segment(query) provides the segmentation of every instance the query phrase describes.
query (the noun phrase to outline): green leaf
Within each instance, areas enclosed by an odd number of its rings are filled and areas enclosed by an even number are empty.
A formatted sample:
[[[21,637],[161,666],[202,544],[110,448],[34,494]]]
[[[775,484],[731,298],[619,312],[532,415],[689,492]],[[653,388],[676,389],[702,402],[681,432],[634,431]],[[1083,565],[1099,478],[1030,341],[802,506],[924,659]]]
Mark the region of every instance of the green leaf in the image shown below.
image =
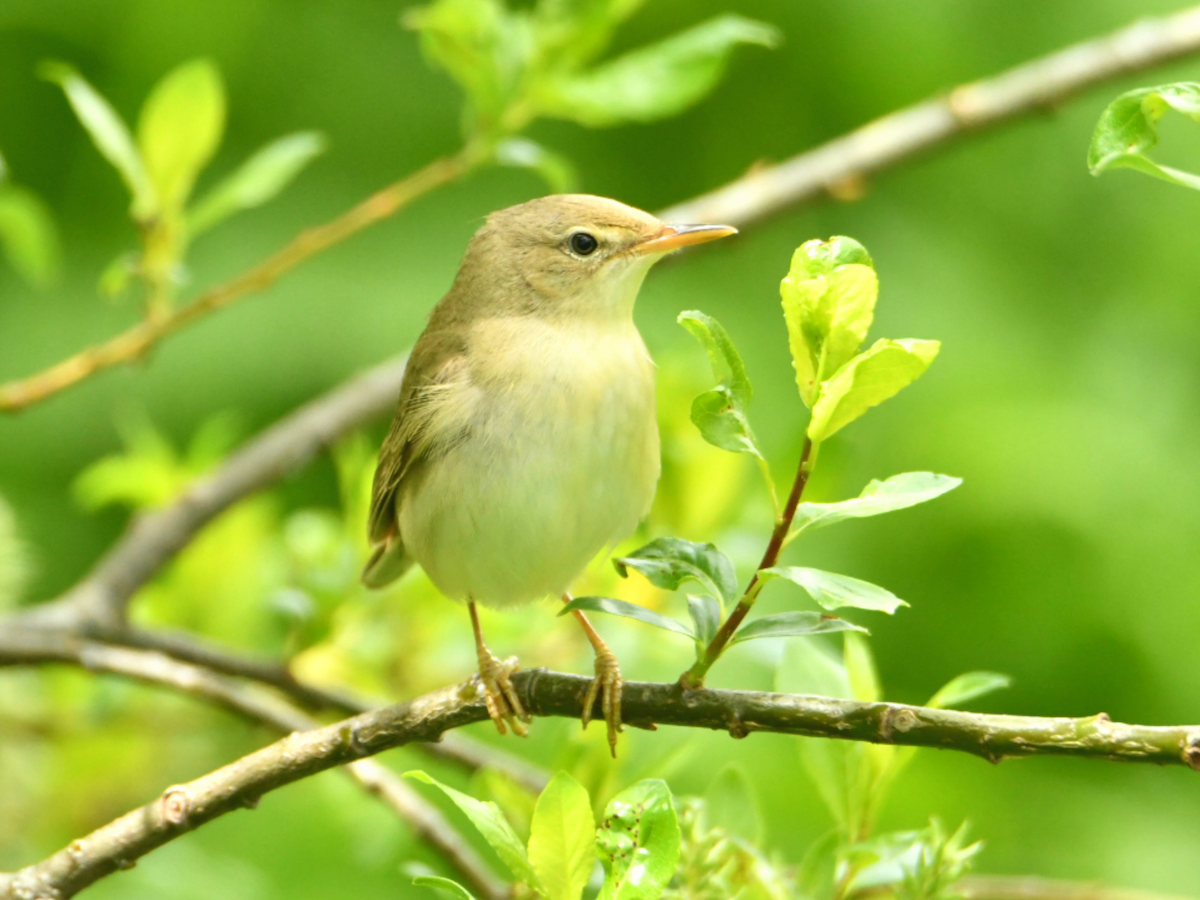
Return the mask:
[[[474,896],[462,885],[450,879],[438,876],[427,875],[413,878],[413,885],[428,887],[449,894],[457,900],[475,900]]]
[[[883,481],[871,480],[857,498],[831,503],[802,503],[797,507],[792,529],[788,537],[789,542],[804,532],[815,530],[851,518],[869,517],[913,506],[933,499],[959,486],[963,479],[929,472],[911,472],[893,476]]]
[[[880,339],[868,350],[850,360],[822,385],[818,399],[814,406],[807,433],[811,440],[818,443],[827,439],[872,407],[891,397],[920,377],[936,357],[940,347],[939,341],[905,339],[901,340]]]
[[[442,783],[420,770],[405,772],[404,777],[415,779],[438,788],[464,813],[507,867],[515,879],[544,894],[536,872],[530,862],[524,846],[496,804],[477,800]]]
[[[562,616],[575,609],[608,613],[613,615],[630,618],[670,631],[685,635],[695,641],[697,636],[683,624],[672,618],[664,616],[639,605],[615,599],[595,596],[587,596],[573,599],[570,603],[564,605],[557,615]]]
[[[317,132],[300,132],[277,139],[259,150],[200,200],[188,213],[188,231],[194,236],[206,230],[236,212],[260,206],[274,198],[317,156],[324,152],[326,145],[324,137]]]
[[[699,644],[706,647],[716,635],[722,620],[723,612],[719,601],[709,596],[700,596],[688,595],[687,599],[689,611],[696,628],[695,635]]]
[[[72,67],[63,63],[51,61],[42,64],[38,69],[41,77],[60,86],[77,117],[101,154],[118,172],[126,184],[132,197],[131,214],[138,221],[154,216],[160,206],[144,164],[125,123],[105,98],[101,95]]]
[[[765,830],[761,808],[756,793],[744,767],[739,762],[731,762],[723,766],[705,790],[704,799],[709,823],[755,846],[761,844]]]
[[[843,659],[851,688],[853,699],[870,703],[879,702],[882,698],[882,691],[873,654],[866,639],[857,634],[845,634],[844,639]]]
[[[828,611],[846,607],[878,611],[893,614],[898,607],[909,605],[884,588],[859,579],[811,568],[786,566],[760,570],[759,577],[764,581],[776,578],[781,578],[799,585],[820,605]]]
[[[1012,681],[1011,677],[1000,673],[985,671],[974,671],[957,676],[945,685],[930,699],[926,705],[933,708],[955,708],[963,705],[974,699],[1011,686]]]
[[[1178,185],[1200,190],[1200,176],[1157,164],[1145,154],[1158,144],[1157,121],[1170,109],[1200,122],[1200,83],[1181,82],[1130,91],[1117,98],[1103,112],[1094,131],[1088,155],[1088,164],[1093,176],[1117,168],[1132,168]]]
[[[527,16],[513,13],[500,0],[437,0],[433,3],[407,11],[403,18],[404,25],[419,31],[422,52],[432,65],[445,71],[461,86],[467,95],[476,128],[492,132],[498,127],[501,114],[515,96],[522,82],[533,45],[532,29]]]
[[[605,881],[599,896],[603,900],[657,900],[674,874],[680,851],[680,831],[669,788],[664,781],[653,779],[639,782],[615,796],[607,806],[597,836],[597,852],[605,872]]]
[[[158,82],[142,107],[137,128],[138,146],[162,209],[169,214],[181,210],[190,194],[196,177],[213,156],[222,138],[225,121],[225,95],[219,72],[209,59],[197,59],[176,67]]]
[[[798,387],[803,401],[810,407],[816,402],[822,382],[852,358],[869,330],[878,293],[878,282],[870,256],[862,245],[848,237],[836,236],[827,241],[815,240],[807,242],[795,251],[788,274],[781,282],[780,293]]]
[[[547,900],[579,900],[594,865],[596,849],[596,828],[587,791],[566,772],[558,772],[540,795],[533,814],[529,844],[529,859],[541,882]]]
[[[554,193],[572,193],[576,191],[579,182],[578,173],[569,159],[531,140],[514,137],[500,142],[494,151],[496,163],[503,166],[529,169],[541,177]]]
[[[742,43],[774,47],[779,41],[779,31],[766,24],[734,15],[719,16],[655,44],[644,46],[580,74],[562,74],[544,79],[537,87],[533,100],[540,114],[572,120],[590,127],[612,126],[632,122],[647,122],[677,114],[704,98],[718,84],[733,49]]]
[[[0,188],[0,241],[3,245],[6,257],[18,274],[34,287],[45,288],[54,282],[59,271],[60,253],[56,228],[49,211],[39,198],[31,192],[15,185],[3,184]]]
[[[691,580],[698,582],[727,606],[736,599],[737,591],[736,575],[730,559],[711,543],[696,543],[673,537],[662,537],[654,540],[624,557],[614,560],[614,565],[621,577],[627,577],[627,568],[632,568],[644,575],[655,586],[668,590],[676,590],[685,582]]]
[[[867,630],[839,617],[810,611],[794,611],[770,615],[751,621],[738,630],[730,641],[730,645],[745,641],[763,638],[807,636],[811,635],[844,631],[865,631]]]
[[[540,57],[544,59],[548,67],[559,69],[575,69],[596,57],[608,44],[615,28],[644,4],[645,0],[540,0],[533,11],[536,40]]]
[[[698,311],[685,311],[680,314],[677,321],[701,342],[708,355],[714,375],[720,381],[716,388],[696,396],[691,409],[691,419],[707,442],[724,450],[749,453],[760,459],[764,459],[748,421],[745,410],[752,398],[752,387],[740,355],[725,329],[714,319]]]

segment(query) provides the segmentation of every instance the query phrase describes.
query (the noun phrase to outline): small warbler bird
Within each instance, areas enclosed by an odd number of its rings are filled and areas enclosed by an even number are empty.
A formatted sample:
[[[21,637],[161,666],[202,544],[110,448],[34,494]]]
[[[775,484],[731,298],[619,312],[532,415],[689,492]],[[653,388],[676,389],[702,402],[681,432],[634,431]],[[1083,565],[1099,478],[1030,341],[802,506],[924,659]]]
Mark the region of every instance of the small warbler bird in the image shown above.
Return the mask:
[[[488,712],[503,735],[506,723],[521,736],[529,719],[511,682],[517,659],[498,660],[485,644],[475,604],[506,609],[551,595],[569,602],[568,588],[595,555],[629,535],[649,509],[661,470],[653,365],[632,317],[636,295],[649,268],[670,251],[734,234],[732,226],[664,224],[651,215],[607,198],[555,194],[492,213],[470,242],[451,289],[435,307],[411,354],[394,419],[380,453],[368,523],[373,552],[362,577],[369,587],[385,586],[418,562],[441,593],[468,604]],[[582,709],[585,729],[599,694],[614,754],[620,724],[621,675],[617,659],[580,610],[575,612],[596,652],[595,673]]]

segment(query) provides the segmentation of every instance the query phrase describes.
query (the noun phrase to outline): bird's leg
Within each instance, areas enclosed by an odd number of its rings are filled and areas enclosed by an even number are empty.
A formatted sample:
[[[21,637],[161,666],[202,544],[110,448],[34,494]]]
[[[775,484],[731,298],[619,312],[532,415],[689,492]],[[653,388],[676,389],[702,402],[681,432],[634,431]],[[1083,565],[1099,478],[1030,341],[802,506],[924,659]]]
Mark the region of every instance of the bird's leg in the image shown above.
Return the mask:
[[[479,676],[483,685],[487,710],[501,735],[506,734],[506,722],[517,736],[527,736],[527,730],[523,722],[530,718],[524,710],[510,676],[519,669],[519,664],[515,656],[502,661],[492,654],[485,644],[475,602],[469,600],[468,605],[475,637],[479,668]]]
[[[573,610],[595,651],[595,677],[589,686],[583,705],[582,722],[584,729],[589,724],[597,695],[601,694],[601,706],[607,726],[607,736],[612,754],[615,759],[618,733],[623,730],[621,719],[621,702],[623,687],[623,680],[617,658],[581,610]],[[569,594],[564,594],[562,600],[568,604],[572,599]]]

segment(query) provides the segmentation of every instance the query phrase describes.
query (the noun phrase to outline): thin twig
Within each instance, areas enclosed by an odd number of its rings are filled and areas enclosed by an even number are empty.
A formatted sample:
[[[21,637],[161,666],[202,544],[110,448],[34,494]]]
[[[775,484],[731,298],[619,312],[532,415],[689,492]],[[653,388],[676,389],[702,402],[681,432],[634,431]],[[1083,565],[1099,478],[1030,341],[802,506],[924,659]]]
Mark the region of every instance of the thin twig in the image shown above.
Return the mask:
[[[320,724],[292,705],[262,691],[250,690],[205,668],[177,661],[159,652],[132,649],[42,632],[16,635],[0,633],[0,664],[59,662],[82,666],[90,671],[115,674],[193,695],[286,734],[311,731]],[[348,775],[367,791],[380,799],[411,827],[417,838],[426,842],[463,876],[480,898],[506,900],[508,889],[442,814],[381,763],[367,758],[346,766]]]
[[[661,216],[673,222],[721,222],[743,227],[790,206],[807,202],[968,134],[1041,110],[1049,109],[1102,82],[1189,55],[1200,49],[1200,6],[1194,6],[1169,16],[1144,19],[1098,39],[1076,44],[1008,70],[996,76],[957,87],[947,94],[884,116],[848,134],[777,165],[760,168],[722,188],[664,211]]]
[[[678,684],[626,683],[623,697],[624,717],[632,724],[665,724],[727,731],[739,738],[757,731],[959,750],[997,762],[1005,758],[1044,755],[1075,756],[1200,767],[1200,726],[1155,727],[1114,723],[1103,714],[1086,718],[1047,718],[983,714],[785,694],[700,689],[685,693]],[[446,731],[488,719],[485,703],[473,683],[446,687],[413,700],[310,731],[298,732],[194,781],[165,789],[160,797],[83,837],[44,861],[14,873],[0,875],[0,900],[46,896],[63,900],[184,833],[236,809],[255,806],[264,794],[316,773],[416,741],[435,741]],[[578,718],[591,678],[539,670],[517,673],[513,679],[524,705],[533,715]]]
[[[146,319],[106,342],[86,349],[31,377],[0,385],[0,412],[14,412],[28,407],[68,388],[107,368],[138,361],[163,338],[241,297],[267,288],[289,270],[373,224],[389,217],[418,197],[461,176],[472,166],[471,157],[465,152],[456,156],[439,159],[412,174],[373,194],[335,219],[302,232],[284,247],[257,265],[230,281],[209,289],[185,305]]]
[[[813,200],[840,185],[854,182],[970,132],[1056,105],[1101,82],[1177,59],[1200,50],[1200,7],[1193,7],[1170,16],[1142,20],[1105,37],[1073,45],[990,78],[960,86],[947,95],[892,113],[840,138],[774,166],[761,167],[723,187],[663,211],[659,217],[674,222],[723,222],[743,227],[787,207]],[[389,215],[419,195],[459,177],[472,165],[470,153],[439,160],[372,196],[336,220],[304,232],[276,254],[234,280],[214,288],[157,322],[143,322],[104,344],[86,350],[32,377],[0,385],[0,412],[15,412],[65,389],[106,368],[140,359],[152,346],[172,332],[248,293],[263,289],[292,267]]]

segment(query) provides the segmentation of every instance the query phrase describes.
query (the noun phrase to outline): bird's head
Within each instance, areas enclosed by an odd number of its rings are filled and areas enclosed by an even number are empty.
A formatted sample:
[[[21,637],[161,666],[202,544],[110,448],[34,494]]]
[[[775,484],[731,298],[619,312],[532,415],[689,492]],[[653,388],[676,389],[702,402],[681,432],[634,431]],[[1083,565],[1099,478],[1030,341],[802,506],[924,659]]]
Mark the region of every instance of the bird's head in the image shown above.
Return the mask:
[[[610,199],[588,195],[552,195],[494,212],[473,238],[459,274],[460,286],[474,294],[489,294],[507,311],[606,319],[629,318],[640,284],[650,266],[671,251],[735,234],[735,227],[716,225],[675,225],[663,223],[652,215]]]

